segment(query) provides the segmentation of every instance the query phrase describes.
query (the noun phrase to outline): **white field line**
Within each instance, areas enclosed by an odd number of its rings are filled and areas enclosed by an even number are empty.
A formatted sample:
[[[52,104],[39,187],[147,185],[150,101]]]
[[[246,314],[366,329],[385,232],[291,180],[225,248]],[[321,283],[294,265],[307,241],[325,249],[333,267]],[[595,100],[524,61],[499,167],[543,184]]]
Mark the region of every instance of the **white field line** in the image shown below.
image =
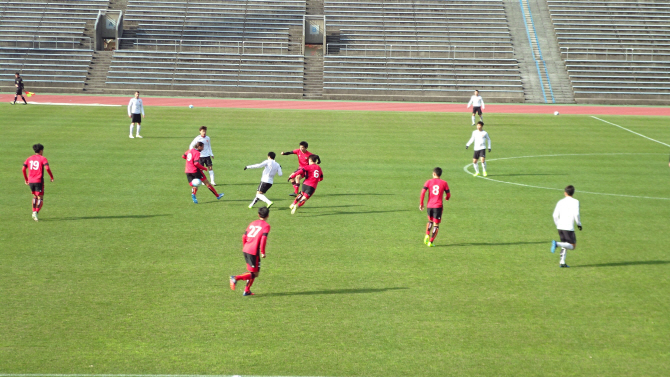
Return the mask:
[[[30,105],[51,105],[72,106],[99,106],[116,107],[120,107],[124,105],[103,104],[89,104],[67,103],[62,103],[40,102],[29,102]],[[4,376],[2,375],[0,374],[0,376]]]
[[[604,155],[647,155],[654,154],[659,155],[659,153],[591,153],[587,154],[561,154],[547,155],[525,156],[512,157],[492,159],[486,159],[490,161],[526,158],[553,157],[572,156],[581,156]],[[582,193],[598,195],[622,197],[647,199],[660,200],[670,200],[670,198],[639,196],[631,195],[617,194],[593,192],[578,190],[578,193]],[[551,190],[559,191],[563,191],[563,188],[557,188],[538,186],[524,184],[499,180],[481,176],[476,177],[478,178],[485,179],[490,181],[514,185],[531,188]],[[472,175],[468,168],[474,165],[471,163],[462,168],[466,173]]]
[[[670,145],[657,140],[651,138],[621,126],[599,118],[594,116],[590,116],[593,118],[617,127],[642,137],[660,144],[670,147]]]

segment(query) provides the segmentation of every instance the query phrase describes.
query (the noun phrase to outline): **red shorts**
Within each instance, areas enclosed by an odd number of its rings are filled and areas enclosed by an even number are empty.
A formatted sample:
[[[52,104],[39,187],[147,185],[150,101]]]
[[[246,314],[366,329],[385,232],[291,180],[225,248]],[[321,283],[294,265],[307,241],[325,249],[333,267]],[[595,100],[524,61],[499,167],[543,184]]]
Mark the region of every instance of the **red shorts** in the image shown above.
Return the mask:
[[[260,270],[260,263],[261,265],[260,256],[260,252],[255,255],[250,254],[246,253],[243,252],[247,266],[247,270],[250,272],[259,272]]]

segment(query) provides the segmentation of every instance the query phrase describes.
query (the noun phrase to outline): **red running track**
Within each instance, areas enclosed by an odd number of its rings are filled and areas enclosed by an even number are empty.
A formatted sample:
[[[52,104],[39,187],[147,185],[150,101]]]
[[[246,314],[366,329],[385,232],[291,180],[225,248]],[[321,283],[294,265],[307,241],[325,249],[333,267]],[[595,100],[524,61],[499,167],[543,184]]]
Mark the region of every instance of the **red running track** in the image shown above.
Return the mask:
[[[145,106],[170,106],[179,107],[191,105],[195,107],[268,109],[370,111],[432,112],[445,112],[468,113],[465,104],[429,103],[395,102],[356,102],[334,101],[282,100],[236,99],[180,98],[142,97]],[[486,113],[539,114],[553,114],[554,110],[563,114],[592,115],[633,115],[670,116],[670,107],[610,106],[562,105],[491,104],[486,106]],[[117,105],[126,106],[131,96],[123,97],[67,95],[37,95],[27,100],[39,104],[90,105]],[[13,94],[0,95],[0,101],[5,102],[13,101]]]

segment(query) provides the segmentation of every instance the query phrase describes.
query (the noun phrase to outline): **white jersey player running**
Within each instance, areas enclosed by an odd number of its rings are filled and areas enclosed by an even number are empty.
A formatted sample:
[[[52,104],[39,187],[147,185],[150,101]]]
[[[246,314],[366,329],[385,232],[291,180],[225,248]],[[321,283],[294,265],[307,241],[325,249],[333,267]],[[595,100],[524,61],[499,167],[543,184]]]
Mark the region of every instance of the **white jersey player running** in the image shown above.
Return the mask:
[[[569,267],[565,262],[567,250],[574,250],[576,247],[576,236],[574,230],[574,223],[576,223],[579,230],[582,230],[580,215],[580,206],[579,201],[573,198],[575,190],[574,186],[570,185],[565,188],[564,193],[565,197],[558,202],[553,213],[553,218],[559,233],[560,242],[552,241],[551,252],[554,253],[557,247],[561,247],[561,254],[560,267],[565,268]]]
[[[260,200],[266,203],[268,208],[272,206],[273,202],[268,199],[265,194],[272,186],[275,175],[279,175],[281,177],[283,173],[280,165],[275,160],[276,154],[273,152],[268,152],[268,159],[258,164],[245,166],[244,170],[259,168],[264,168],[262,175],[261,181],[258,187],[256,196],[252,202],[248,207],[252,208],[258,200]]]
[[[470,139],[466,145],[466,150],[474,141],[474,149],[473,164],[475,172],[474,177],[479,175],[478,163],[478,159],[481,160],[482,168],[483,172],[483,176],[487,177],[486,167],[486,163],[485,159],[486,155],[486,142],[488,139],[488,151],[491,152],[491,140],[487,132],[482,130],[484,123],[481,121],[477,123],[477,130],[473,131]]]
[[[214,175],[212,157],[214,157],[211,147],[211,141],[210,137],[206,135],[207,131],[207,126],[201,126],[199,130],[200,134],[199,136],[195,137],[191,144],[190,143],[189,149],[193,149],[198,142],[202,142],[204,146],[200,156],[199,163],[207,168],[209,172],[210,181],[213,186],[216,186]]]
[[[484,101],[480,95],[478,90],[475,90],[474,94],[471,98],[466,108],[473,106],[472,115],[472,126],[476,125],[475,124],[475,116],[477,113],[483,123],[483,118],[482,111],[485,107]]]

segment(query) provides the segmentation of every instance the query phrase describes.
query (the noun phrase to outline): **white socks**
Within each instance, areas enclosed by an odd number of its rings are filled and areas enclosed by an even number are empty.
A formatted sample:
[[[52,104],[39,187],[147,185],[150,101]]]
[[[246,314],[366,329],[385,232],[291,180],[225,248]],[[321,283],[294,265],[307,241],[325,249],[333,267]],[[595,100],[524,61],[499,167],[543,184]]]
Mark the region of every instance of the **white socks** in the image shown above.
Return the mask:
[[[567,252],[568,251],[564,248],[561,249],[561,255],[560,253],[561,258],[560,263],[561,265],[566,264],[565,261],[566,256]]]
[[[475,122],[475,115],[472,115],[472,123],[474,126]]]
[[[563,249],[574,250],[574,249],[573,245],[567,242],[557,242],[556,244]]]
[[[137,127],[137,131],[136,136],[140,136],[140,133],[141,125],[138,124]],[[131,134],[132,132],[132,125],[131,127]]]
[[[475,173],[479,173],[478,163],[476,161],[473,165],[474,167]]]
[[[131,123],[130,126],[130,136],[134,135],[133,134],[133,129],[134,123]]]
[[[209,174],[211,183],[214,184],[215,180],[214,178],[214,174],[213,169],[212,171],[210,167]]]
[[[482,169],[485,173],[486,169],[486,162],[482,162]]]
[[[257,192],[256,197],[256,198],[261,200],[262,201],[267,204],[270,204],[270,200],[263,194],[258,194]]]

